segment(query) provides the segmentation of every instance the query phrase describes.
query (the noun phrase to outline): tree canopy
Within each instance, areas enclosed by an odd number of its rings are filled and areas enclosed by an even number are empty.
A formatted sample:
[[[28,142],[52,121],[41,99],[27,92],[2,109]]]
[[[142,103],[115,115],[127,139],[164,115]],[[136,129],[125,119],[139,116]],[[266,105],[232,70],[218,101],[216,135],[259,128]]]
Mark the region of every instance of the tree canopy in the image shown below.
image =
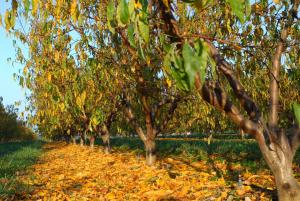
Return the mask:
[[[20,83],[33,91],[30,99],[34,112],[30,121],[39,127],[40,132],[49,136],[63,133],[70,135],[80,133],[81,136],[100,134],[107,136],[111,127],[128,130],[133,129],[145,144],[147,164],[153,164],[156,156],[155,139],[161,133],[191,129],[199,131],[240,129],[253,136],[259,145],[264,157],[275,176],[280,200],[288,200],[292,197],[300,198],[300,189],[292,174],[291,166],[293,157],[300,143],[299,112],[300,65],[299,52],[299,26],[298,13],[299,1],[295,0],[272,1],[264,0],[252,2],[245,0],[206,1],[192,0],[173,1],[169,0],[111,0],[107,1],[89,0],[80,1],[50,0],[12,0],[11,9],[6,11],[4,18],[5,29],[29,47],[29,55],[23,55],[21,51],[17,51],[17,59],[24,64],[23,74],[20,78]],[[23,29],[22,22],[30,25],[28,29]],[[20,24],[15,26],[16,18],[20,19]],[[107,137],[103,141],[108,145]],[[124,126],[124,121],[130,126]],[[292,195],[291,191],[298,192]]]

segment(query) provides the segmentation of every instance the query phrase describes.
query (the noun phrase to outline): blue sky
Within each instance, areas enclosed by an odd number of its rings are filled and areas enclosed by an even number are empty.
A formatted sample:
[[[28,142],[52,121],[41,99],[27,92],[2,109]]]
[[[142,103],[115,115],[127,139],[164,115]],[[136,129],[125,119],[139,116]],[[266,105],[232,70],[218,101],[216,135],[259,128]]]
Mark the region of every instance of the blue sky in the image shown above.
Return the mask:
[[[0,96],[2,96],[4,100],[3,101],[5,105],[12,104],[13,104],[17,101],[22,101],[22,103],[20,107],[19,105],[20,111],[20,112],[24,110],[25,102],[25,89],[23,89],[19,86],[17,81],[14,80],[13,76],[14,72],[18,74],[20,69],[22,69],[21,65],[14,64],[14,66],[12,66],[12,62],[8,62],[7,59],[11,57],[12,61],[15,59],[15,50],[13,46],[13,38],[8,36],[4,27],[0,27]],[[0,14],[3,16],[7,5],[3,5],[1,1],[0,6]]]

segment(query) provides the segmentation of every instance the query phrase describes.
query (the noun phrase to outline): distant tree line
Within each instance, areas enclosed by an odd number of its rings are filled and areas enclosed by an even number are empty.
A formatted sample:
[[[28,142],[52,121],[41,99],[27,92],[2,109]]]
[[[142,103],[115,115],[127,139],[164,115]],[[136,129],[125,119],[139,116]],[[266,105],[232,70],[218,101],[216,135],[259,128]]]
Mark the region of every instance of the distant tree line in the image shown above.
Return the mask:
[[[21,140],[31,140],[35,139],[35,135],[33,132],[30,128],[26,127],[25,122],[19,119],[18,118],[18,109],[13,106],[14,105],[9,105],[5,107],[3,103],[3,99],[4,98],[0,97],[0,142],[14,141]]]

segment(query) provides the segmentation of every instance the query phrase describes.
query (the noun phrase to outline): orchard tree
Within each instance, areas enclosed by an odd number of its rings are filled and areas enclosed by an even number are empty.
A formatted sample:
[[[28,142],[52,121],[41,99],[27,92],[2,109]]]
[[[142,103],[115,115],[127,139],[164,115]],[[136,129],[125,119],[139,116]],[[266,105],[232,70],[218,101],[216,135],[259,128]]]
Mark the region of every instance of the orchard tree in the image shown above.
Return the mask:
[[[257,5],[262,9],[260,15],[254,14],[248,20],[255,25],[257,18],[263,18],[259,21],[265,21],[267,28],[274,28],[266,30],[263,35],[257,35],[252,33],[253,40],[248,41],[249,45],[259,38],[259,40],[269,42],[269,51],[272,56],[267,63],[272,66],[269,69],[269,104],[268,115],[262,115],[259,107],[248,94],[241,83],[240,79],[236,75],[236,68],[226,60],[226,56],[222,54],[222,41],[212,37],[203,32],[198,33],[192,37],[195,40],[188,40],[184,39],[190,34],[181,33],[180,26],[175,16],[176,12],[172,8],[172,3],[158,2],[158,6],[160,13],[159,17],[165,22],[165,33],[169,36],[169,40],[173,43],[165,57],[165,61],[173,74],[177,75],[183,72],[187,75],[187,79],[183,79],[173,76],[176,80],[188,82],[196,87],[199,91],[202,97],[213,106],[224,112],[236,124],[248,133],[254,136],[267,163],[274,174],[280,200],[300,200],[300,189],[299,185],[294,177],[292,169],[292,161],[299,144],[299,135],[300,133],[299,122],[294,124],[292,129],[286,129],[280,126],[279,117],[279,91],[281,84],[281,79],[290,79],[280,75],[291,66],[282,66],[282,61],[287,58],[294,56],[294,49],[299,50],[294,44],[299,37],[297,17],[299,2],[282,2],[281,5],[273,5],[263,1]],[[209,78],[205,73],[208,58],[210,58],[216,63],[216,71],[227,80],[231,90],[230,94],[226,87],[222,82]],[[235,23],[243,23],[246,18],[241,10],[245,8],[247,11],[247,4],[242,4],[241,6],[231,5],[232,10],[240,19]],[[277,14],[274,18],[272,10],[277,10]],[[244,38],[242,32],[240,40]],[[241,54],[245,54],[243,50],[240,50]],[[235,103],[232,99],[237,98]],[[209,6],[214,9],[214,5]],[[241,113],[242,109],[246,113]],[[238,103],[240,107],[236,106]]]
[[[284,1],[277,5],[272,2],[262,1],[254,4],[252,13],[250,3],[246,1],[242,2],[230,1],[217,4],[210,2],[187,1],[193,5],[185,7],[184,15],[180,15],[179,2],[163,1],[155,1],[143,2],[140,7],[136,7],[134,11],[130,11],[130,2],[120,1],[117,13],[123,23],[129,23],[132,12],[139,13],[139,20],[151,12],[147,12],[148,8],[155,10],[155,16],[147,17],[143,19],[147,26],[152,26],[152,32],[165,36],[162,42],[166,45],[164,63],[165,69],[183,90],[189,91],[195,86],[204,100],[225,113],[237,126],[255,137],[267,163],[274,174],[280,200],[300,200],[300,188],[293,175],[292,168],[292,159],[299,145],[299,122],[293,120],[292,129],[283,128],[286,124],[279,122],[279,109],[280,104],[279,87],[284,87],[291,79],[286,72],[293,67],[288,60],[299,62],[295,59],[300,47],[296,45],[299,38],[297,15],[299,1]],[[265,112],[263,115],[257,104],[241,84],[241,80],[255,77],[252,71],[258,68],[261,73],[266,68],[269,75],[269,82],[264,80],[251,91],[266,89],[265,85],[269,86],[266,93],[269,98],[269,104],[261,104]],[[192,27],[184,27],[182,16],[186,19],[200,21],[200,25]],[[138,28],[133,30],[135,35],[145,35],[145,31]],[[210,15],[222,11],[220,20],[215,22],[215,18]],[[295,101],[299,99],[299,93],[290,93]],[[268,54],[265,58],[257,57],[264,52]],[[239,29],[237,33],[232,32],[232,28]],[[283,61],[287,61],[285,66],[280,65]],[[264,66],[260,69],[256,62]],[[210,33],[213,27],[216,33]],[[131,33],[129,25],[126,30]],[[110,21],[111,26],[116,23]],[[127,35],[129,40],[132,35]],[[216,72],[215,77],[212,72]]]
[[[166,88],[159,82],[176,83],[175,90],[167,95],[178,94],[178,89],[188,92],[194,89],[198,91],[202,98],[214,107],[220,110],[240,128],[255,138],[267,163],[274,174],[280,200],[300,200],[300,188],[293,175],[292,168],[292,161],[299,144],[299,106],[292,101],[299,102],[299,97],[297,76],[299,71],[299,28],[298,11],[299,1],[273,1],[262,0],[251,4],[248,0],[242,1],[231,0],[225,1],[210,1],[186,0],[182,1],[158,0],[141,1],[137,0],[126,0],[99,2],[95,0],[79,2],[75,0],[66,3],[62,0],[53,1],[47,0],[43,1],[35,0],[33,4],[12,0],[12,10],[7,12],[5,16],[5,24],[8,31],[13,27],[18,5],[25,17],[43,20],[66,28],[60,29],[64,36],[72,28],[79,32],[81,36],[80,44],[84,47],[91,49],[95,54],[105,46],[110,46],[113,60],[132,71],[125,71],[127,80],[119,85],[125,89],[121,97],[126,107],[127,117],[145,144],[148,159],[148,164],[152,164],[154,149],[153,143],[157,133],[151,116],[160,101],[167,101],[161,97]],[[133,110],[143,112],[145,117],[146,136]],[[147,94],[152,87],[159,90],[153,99]],[[89,57],[84,50],[78,57],[82,61]],[[291,109],[293,104],[296,116],[292,116]],[[19,34],[14,34],[22,40],[26,40]],[[99,41],[96,37],[106,35]],[[30,46],[35,47],[37,42],[33,42]],[[51,38],[57,34],[50,33]],[[87,30],[82,35],[82,29]],[[164,125],[163,121],[158,125]]]

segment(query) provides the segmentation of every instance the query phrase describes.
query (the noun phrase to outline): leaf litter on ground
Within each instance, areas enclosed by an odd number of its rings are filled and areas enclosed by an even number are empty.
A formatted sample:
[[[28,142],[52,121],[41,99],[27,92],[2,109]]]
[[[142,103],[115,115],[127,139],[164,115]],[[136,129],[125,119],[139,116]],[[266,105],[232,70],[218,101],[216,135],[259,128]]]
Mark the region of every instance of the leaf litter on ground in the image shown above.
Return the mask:
[[[31,192],[21,192],[11,198],[15,200],[132,200],[215,200],[219,201],[224,200],[263,200],[269,200],[274,192],[275,188],[274,183],[274,179],[267,170],[254,174],[247,171],[241,173],[242,185],[237,182],[229,182],[223,178],[227,175],[217,176],[215,169],[218,169],[226,175],[226,168],[231,170],[236,167],[229,166],[222,162],[217,162],[213,166],[206,161],[198,161],[192,162],[186,161],[180,158],[163,158],[158,160],[156,165],[152,167],[146,166],[144,158],[132,151],[121,152],[116,149],[110,154],[105,154],[101,148],[97,147],[93,149],[88,147],[82,147],[78,145],[68,145],[64,143],[50,143],[45,145],[46,152],[40,159],[37,164],[33,165],[28,172],[21,174],[18,178],[20,182],[30,186]],[[236,170],[240,171],[238,164]]]

